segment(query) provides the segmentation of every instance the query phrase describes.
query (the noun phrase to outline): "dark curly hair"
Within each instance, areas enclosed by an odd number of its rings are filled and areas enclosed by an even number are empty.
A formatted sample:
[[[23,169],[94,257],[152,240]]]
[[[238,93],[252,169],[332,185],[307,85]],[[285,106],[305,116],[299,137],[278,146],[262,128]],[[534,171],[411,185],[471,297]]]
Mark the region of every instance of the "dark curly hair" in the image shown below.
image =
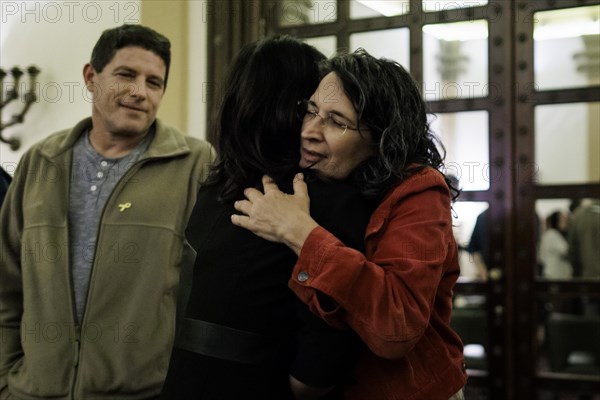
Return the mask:
[[[375,148],[375,154],[357,167],[351,174],[366,197],[373,199],[381,198],[394,186],[424,167],[431,166],[442,173],[444,155],[438,149],[445,153],[444,147],[431,131],[427,117],[426,105],[414,80],[406,70],[395,61],[374,57],[362,48],[352,53],[339,54],[321,63],[321,77],[333,72],[339,77],[344,91],[354,106],[360,126],[366,126],[370,131]],[[450,181],[445,179],[451,188]]]
[[[262,176],[266,174],[278,181],[298,168],[299,158],[301,121],[297,116],[297,103],[299,99],[308,98],[317,88],[319,81],[318,64],[325,56],[313,47],[288,35],[278,35],[244,46],[240,52],[228,73],[224,95],[219,114],[218,161],[207,183],[225,182],[220,199],[225,201],[241,197],[244,187],[260,185]]]

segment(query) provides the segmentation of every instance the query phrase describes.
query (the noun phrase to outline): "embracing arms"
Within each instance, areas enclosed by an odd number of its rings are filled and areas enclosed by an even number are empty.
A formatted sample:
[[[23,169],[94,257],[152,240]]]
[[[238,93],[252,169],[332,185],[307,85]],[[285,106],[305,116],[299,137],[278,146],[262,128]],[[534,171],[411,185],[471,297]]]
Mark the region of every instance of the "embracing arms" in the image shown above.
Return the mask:
[[[303,324],[296,334],[298,349],[290,371],[290,385],[297,399],[317,399],[333,388],[334,384],[347,380],[356,352],[356,336],[348,329],[334,329],[323,320],[309,311],[308,306],[297,299],[296,312]],[[338,181],[324,182],[309,176],[310,183],[310,210],[312,217],[308,215],[309,201],[307,192],[301,199],[296,198],[297,204],[302,209],[311,230],[317,222],[341,239],[350,248],[364,249],[364,232],[372,211],[371,204],[365,200],[356,187],[346,182]],[[270,181],[265,179],[267,191],[271,186],[283,202],[294,201],[293,196],[287,196],[277,191],[275,185],[269,186]],[[296,193],[300,192],[297,185],[304,185],[301,179],[296,179]],[[282,217],[288,215],[283,206],[280,210]],[[300,222],[300,218],[293,216],[295,222]]]
[[[249,229],[267,239],[280,241],[297,248],[300,255],[289,283],[290,287],[312,310],[333,326],[349,325],[377,356],[391,359],[403,357],[422,337],[431,320],[434,307],[443,323],[448,323],[451,304],[451,290],[458,274],[457,249],[452,235],[449,191],[441,174],[431,169],[411,176],[383,199],[371,218],[366,234],[366,250],[364,254],[346,246],[336,237],[306,217],[304,184],[300,181],[294,183],[295,194],[286,196],[279,192],[274,184],[266,180],[265,195],[250,189],[246,194],[248,199],[237,204],[235,208],[247,215],[231,217],[235,224]]]
[[[256,189],[249,188],[244,191],[247,199],[235,202],[235,209],[246,215],[232,215],[232,222],[236,225],[252,231],[257,235],[269,241],[284,243],[298,255],[304,242],[310,233],[318,224],[311,216],[309,212],[310,200],[306,184],[301,173],[295,176],[293,183],[294,195],[288,195],[280,191],[274,181],[268,177],[263,177],[264,194]]]

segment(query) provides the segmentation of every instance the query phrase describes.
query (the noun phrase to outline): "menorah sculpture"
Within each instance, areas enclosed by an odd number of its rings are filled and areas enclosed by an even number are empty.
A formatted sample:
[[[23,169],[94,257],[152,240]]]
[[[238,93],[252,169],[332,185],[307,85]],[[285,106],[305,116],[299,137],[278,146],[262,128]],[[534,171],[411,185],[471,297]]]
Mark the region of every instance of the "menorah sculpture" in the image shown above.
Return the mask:
[[[7,75],[6,71],[0,68],[0,141],[8,144],[13,151],[20,149],[21,141],[17,138],[5,138],[3,135],[4,129],[23,122],[26,114],[29,110],[31,106],[37,99],[35,91],[36,78],[40,71],[37,67],[32,65],[27,68],[27,73],[29,77],[29,88],[22,96],[23,107],[20,112],[13,114],[11,120],[5,123],[1,118],[2,110],[8,104],[20,98],[20,90],[19,92],[21,78],[24,74],[23,70],[17,67],[13,67],[10,71],[12,78],[12,86],[7,89],[6,94],[4,90],[4,80]]]

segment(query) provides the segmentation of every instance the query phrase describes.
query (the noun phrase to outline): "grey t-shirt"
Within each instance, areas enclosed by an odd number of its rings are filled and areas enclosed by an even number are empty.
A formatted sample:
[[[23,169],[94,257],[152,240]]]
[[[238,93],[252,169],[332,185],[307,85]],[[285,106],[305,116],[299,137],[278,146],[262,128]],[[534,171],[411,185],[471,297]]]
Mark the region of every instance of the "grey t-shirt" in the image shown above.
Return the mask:
[[[69,239],[70,263],[78,320],[82,321],[96,247],[96,241],[99,228],[99,222],[106,203],[117,183],[148,147],[154,136],[154,130],[152,129],[144,139],[128,154],[120,158],[113,159],[104,157],[95,151],[89,140],[89,132],[81,136],[74,146],[69,199]]]

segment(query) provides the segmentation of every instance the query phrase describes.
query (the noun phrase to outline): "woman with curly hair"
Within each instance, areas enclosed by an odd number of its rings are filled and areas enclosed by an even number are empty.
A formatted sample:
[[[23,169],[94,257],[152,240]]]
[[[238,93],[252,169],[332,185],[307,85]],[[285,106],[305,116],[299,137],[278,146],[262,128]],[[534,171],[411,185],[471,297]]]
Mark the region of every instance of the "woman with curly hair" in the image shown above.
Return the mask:
[[[365,196],[378,204],[365,231],[365,252],[347,247],[341,240],[311,217],[309,207],[310,199],[302,174],[294,178],[294,195],[284,195],[270,177],[263,177],[263,191],[252,188],[245,189],[245,200],[236,202],[235,207],[242,215],[232,215],[232,222],[266,239],[287,244],[299,257],[288,284],[298,297],[316,314],[333,326],[353,329],[362,341],[352,380],[344,385],[344,399],[349,400],[443,400],[463,398],[462,389],[467,380],[460,337],[450,328],[453,288],[459,275],[457,248],[452,231],[451,206],[452,192],[442,171],[443,160],[428,124],[425,104],[413,79],[397,62],[372,57],[362,49],[353,53],[339,55],[322,63],[323,78],[314,94],[306,101],[300,148],[301,166],[315,172],[326,180],[355,182]]]

